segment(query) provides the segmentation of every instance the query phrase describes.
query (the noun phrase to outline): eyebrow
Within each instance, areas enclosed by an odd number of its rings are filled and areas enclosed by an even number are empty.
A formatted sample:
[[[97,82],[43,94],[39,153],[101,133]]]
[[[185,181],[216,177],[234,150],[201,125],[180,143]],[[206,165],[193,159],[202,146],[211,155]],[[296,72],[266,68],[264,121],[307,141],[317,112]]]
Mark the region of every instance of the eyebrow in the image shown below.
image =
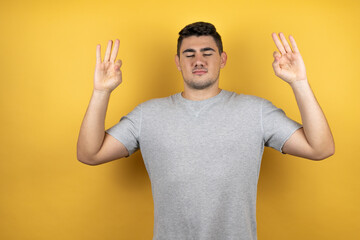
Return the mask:
[[[215,50],[214,49],[209,47],[205,47],[205,48],[200,49],[200,52],[211,51],[215,52]],[[181,53],[193,52],[197,52],[193,49],[190,48],[185,50]]]

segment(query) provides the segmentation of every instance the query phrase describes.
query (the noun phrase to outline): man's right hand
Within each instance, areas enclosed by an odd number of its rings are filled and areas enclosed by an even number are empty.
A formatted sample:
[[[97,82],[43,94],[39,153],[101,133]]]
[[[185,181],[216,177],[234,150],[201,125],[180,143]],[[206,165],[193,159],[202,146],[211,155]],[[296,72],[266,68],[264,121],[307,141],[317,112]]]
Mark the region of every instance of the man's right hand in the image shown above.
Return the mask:
[[[111,52],[112,44],[112,40],[109,40],[103,63],[101,60],[101,48],[100,44],[97,45],[96,52],[96,64],[94,78],[94,91],[98,91],[110,93],[122,82],[122,74],[120,68],[123,62],[120,60],[115,61],[118,52],[119,46],[120,41],[116,38],[113,50]]]

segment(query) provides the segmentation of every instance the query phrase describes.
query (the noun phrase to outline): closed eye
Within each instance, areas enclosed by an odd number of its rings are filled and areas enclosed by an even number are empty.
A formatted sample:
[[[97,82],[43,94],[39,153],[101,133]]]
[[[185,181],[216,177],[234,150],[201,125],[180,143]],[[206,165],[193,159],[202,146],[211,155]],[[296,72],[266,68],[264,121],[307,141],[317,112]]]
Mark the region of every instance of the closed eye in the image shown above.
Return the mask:
[[[203,56],[211,56],[213,54],[209,53],[211,54],[203,54]]]
[[[185,57],[190,58],[196,56],[194,55],[188,55]]]

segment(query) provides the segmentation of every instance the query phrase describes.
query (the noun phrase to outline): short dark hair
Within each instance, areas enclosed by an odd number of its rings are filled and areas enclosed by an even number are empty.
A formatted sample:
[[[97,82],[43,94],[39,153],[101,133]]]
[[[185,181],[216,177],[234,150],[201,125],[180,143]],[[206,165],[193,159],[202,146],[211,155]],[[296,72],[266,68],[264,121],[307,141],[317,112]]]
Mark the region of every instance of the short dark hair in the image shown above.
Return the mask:
[[[180,56],[180,49],[183,39],[188,37],[195,36],[199,37],[200,36],[212,36],[218,48],[220,55],[223,51],[223,47],[221,37],[213,24],[205,22],[196,22],[186,26],[179,32],[179,36],[177,44],[177,55]]]

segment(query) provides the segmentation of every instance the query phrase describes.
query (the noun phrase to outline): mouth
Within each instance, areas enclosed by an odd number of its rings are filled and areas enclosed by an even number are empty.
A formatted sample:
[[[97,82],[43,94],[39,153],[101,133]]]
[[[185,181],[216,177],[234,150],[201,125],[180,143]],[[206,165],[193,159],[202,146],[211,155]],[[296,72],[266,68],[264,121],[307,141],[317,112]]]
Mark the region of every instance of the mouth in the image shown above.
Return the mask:
[[[203,69],[196,69],[195,71],[194,69],[192,73],[196,75],[202,75],[207,73],[207,70]]]

